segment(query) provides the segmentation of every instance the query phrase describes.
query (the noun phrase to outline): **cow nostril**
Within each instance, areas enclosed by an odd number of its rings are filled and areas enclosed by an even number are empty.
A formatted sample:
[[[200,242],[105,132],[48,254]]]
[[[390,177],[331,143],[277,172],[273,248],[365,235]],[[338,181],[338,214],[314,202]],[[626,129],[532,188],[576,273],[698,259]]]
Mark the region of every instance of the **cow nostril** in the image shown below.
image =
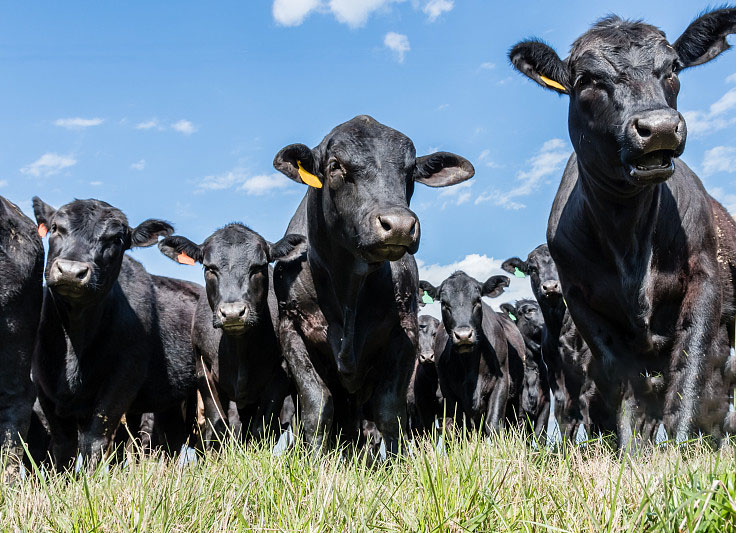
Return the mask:
[[[89,267],[85,266],[79,269],[78,269],[76,273],[75,274],[76,278],[82,280],[86,277],[89,272]]]
[[[417,227],[416,221],[413,221],[410,228],[409,235],[413,237],[415,235],[416,229],[416,225]]]
[[[243,307],[239,309],[238,314],[239,317],[243,317],[245,314],[245,307]]]
[[[388,220],[386,218],[379,216],[378,219],[381,226],[386,232],[390,232],[392,230],[392,226]]]
[[[644,124],[642,124],[642,120],[636,119],[634,122],[634,127],[638,135],[643,138],[650,137],[652,133],[650,128]]]

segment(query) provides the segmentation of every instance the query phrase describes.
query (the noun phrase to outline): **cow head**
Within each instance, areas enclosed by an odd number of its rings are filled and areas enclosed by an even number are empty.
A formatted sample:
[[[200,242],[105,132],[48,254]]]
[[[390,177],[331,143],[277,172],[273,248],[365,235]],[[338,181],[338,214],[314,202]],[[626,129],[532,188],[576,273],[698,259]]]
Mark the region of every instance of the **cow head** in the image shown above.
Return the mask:
[[[355,256],[368,263],[399,260],[405,253],[415,254],[419,246],[420,228],[418,217],[408,208],[416,181],[434,187],[450,186],[473,177],[474,169],[470,162],[455,154],[440,152],[417,158],[414,146],[409,138],[367,116],[358,116],[332,130],[315,149],[310,149],[302,144],[293,144],[282,149],[274,159],[274,167],[292,180],[312,186],[319,197],[326,227],[319,229],[332,237]]]
[[[482,334],[483,307],[482,296],[495,297],[503,293],[505,287],[509,287],[510,279],[505,276],[492,276],[483,284],[461,271],[454,273],[437,288],[425,281],[420,281],[420,287],[434,299],[440,300],[444,327],[456,350],[460,352],[472,351],[480,341]]]
[[[204,267],[207,298],[213,313],[213,327],[222,329],[227,334],[240,335],[259,323],[266,310],[269,287],[269,263],[298,253],[305,238],[301,235],[289,234],[273,245],[242,224],[233,223],[217,231],[199,245],[182,236],[168,236],[159,243],[159,248],[164,255],[183,264],[201,263]]]
[[[662,31],[653,26],[639,22],[626,21],[614,16],[605,17],[573,43],[569,57],[563,61],[551,47],[537,40],[520,42],[511,49],[509,56],[514,67],[544,87],[569,96],[569,132],[579,163],[600,187],[615,194],[626,195],[634,193],[642,187],[664,181],[673,174],[676,157],[684,153],[687,125],[677,109],[677,98],[680,86],[679,75],[684,69],[710,61],[729,47],[725,37],[736,31],[736,8],[727,8],[706,13],[693,22],[673,44],[669,43]]]
[[[561,315],[564,314],[565,306],[557,268],[550,254],[548,244],[543,244],[532,250],[525,262],[516,256],[503,262],[501,266],[503,270],[513,273],[519,271],[530,278],[532,292],[545,313],[549,312]]]
[[[429,315],[419,315],[418,320],[419,330],[418,341],[417,358],[421,364],[430,363],[435,363],[434,359],[436,344],[440,322],[439,320]]]
[[[539,304],[535,300],[524,299],[516,302],[516,305],[506,304],[501,305],[501,309],[514,315],[516,324],[519,329],[524,336],[538,343],[541,342],[544,321]]]
[[[135,227],[130,227],[126,216],[118,209],[100,200],[76,200],[61,207],[57,210],[45,203],[39,197],[33,197],[33,207],[40,234],[49,236],[49,247],[45,273],[46,284],[53,294],[71,302],[88,303],[99,301],[110,289],[118,278],[125,251],[134,247],[147,247],[156,243],[159,237],[171,234],[174,228],[166,221],[150,219]]]

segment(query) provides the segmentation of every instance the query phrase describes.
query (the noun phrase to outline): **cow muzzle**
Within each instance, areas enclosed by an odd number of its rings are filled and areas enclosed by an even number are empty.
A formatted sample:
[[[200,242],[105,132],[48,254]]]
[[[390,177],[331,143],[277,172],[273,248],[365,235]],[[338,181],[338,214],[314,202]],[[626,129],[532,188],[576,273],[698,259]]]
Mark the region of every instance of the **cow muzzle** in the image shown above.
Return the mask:
[[[426,352],[422,351],[418,351],[417,355],[420,364],[434,363],[434,352],[432,351]]]
[[[463,327],[457,327],[452,330],[452,341],[454,346],[460,351],[470,351],[476,342],[476,335],[473,327],[465,326]]]
[[[57,292],[63,295],[75,296],[82,292],[88,285],[91,279],[92,273],[92,267],[90,263],[57,258],[52,263],[47,280],[47,285],[52,288]]]
[[[636,181],[642,183],[657,183],[667,180],[674,172],[674,158],[678,157],[683,153],[687,132],[685,122],[681,114],[673,109],[668,108],[649,111],[635,115],[627,122],[625,130],[625,148],[622,152],[622,158],[629,174]]]
[[[246,323],[249,313],[249,307],[243,302],[229,302],[218,305],[216,312],[215,327],[221,327],[227,334],[240,334],[244,332],[246,328]]]
[[[561,296],[562,294],[561,288],[560,284],[558,280],[546,280],[541,285],[541,291],[543,296],[546,297]]]
[[[407,209],[397,209],[378,213],[371,217],[371,224],[374,236],[374,243],[370,248],[370,255],[381,257],[385,260],[394,261],[399,259],[406,253],[414,254],[418,249],[420,234],[420,225],[418,219],[414,213]]]

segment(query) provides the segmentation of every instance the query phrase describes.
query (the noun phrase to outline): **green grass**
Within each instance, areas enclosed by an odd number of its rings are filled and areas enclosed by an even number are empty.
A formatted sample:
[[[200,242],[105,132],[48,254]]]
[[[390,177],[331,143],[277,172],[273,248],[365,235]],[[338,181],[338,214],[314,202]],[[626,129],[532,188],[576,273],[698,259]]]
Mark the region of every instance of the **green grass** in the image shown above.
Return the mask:
[[[299,445],[280,457],[273,456],[268,445],[245,447],[228,442],[221,451],[186,467],[155,457],[136,460],[129,466],[104,466],[89,474],[61,473],[29,476],[23,481],[0,487],[0,530],[22,531],[300,531],[727,531],[736,529],[736,461],[731,447],[715,452],[697,445],[658,448],[638,457],[621,459],[601,441],[561,450],[535,450],[518,435],[509,432],[491,442],[476,436],[448,441],[441,456],[427,440],[412,446],[412,454],[375,467],[365,467],[358,455],[330,452],[315,460]]]

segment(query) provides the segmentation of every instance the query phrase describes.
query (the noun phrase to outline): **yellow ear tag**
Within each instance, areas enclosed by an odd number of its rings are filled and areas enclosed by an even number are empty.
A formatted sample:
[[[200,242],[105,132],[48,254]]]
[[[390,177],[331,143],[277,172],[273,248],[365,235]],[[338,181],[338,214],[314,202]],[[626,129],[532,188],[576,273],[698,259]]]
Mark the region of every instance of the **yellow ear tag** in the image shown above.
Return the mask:
[[[317,188],[322,188],[322,184],[318,177],[311,173],[305,170],[299,160],[297,160],[298,169],[298,173],[303,182],[308,185]]]
[[[559,90],[563,92],[567,92],[566,88],[558,82],[541,75],[540,76],[541,80],[548,86]]]
[[[182,252],[177,256],[177,261],[181,264],[190,265],[194,265],[195,263],[194,259],[189,256],[186,253]]]

